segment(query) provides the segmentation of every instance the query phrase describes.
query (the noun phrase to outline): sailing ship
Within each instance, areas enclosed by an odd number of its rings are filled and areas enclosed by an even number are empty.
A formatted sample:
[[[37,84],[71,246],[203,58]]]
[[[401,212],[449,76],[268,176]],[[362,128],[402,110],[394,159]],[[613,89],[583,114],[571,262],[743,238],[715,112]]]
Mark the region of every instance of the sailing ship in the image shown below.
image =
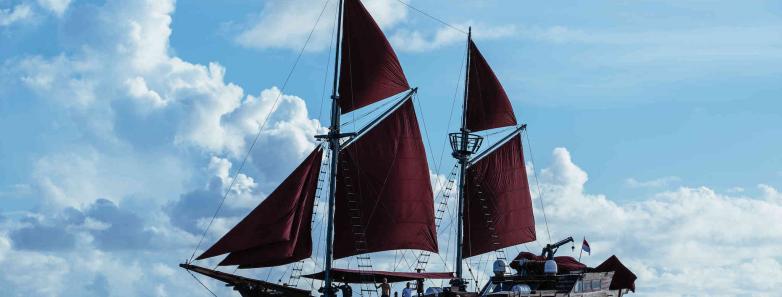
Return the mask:
[[[614,257],[595,268],[589,268],[570,257],[555,257],[556,250],[573,239],[546,245],[542,254],[520,253],[509,265],[518,272],[510,273],[506,266],[505,248],[536,240],[535,223],[521,136],[527,125],[518,124],[507,94],[468,31],[464,95],[460,131],[448,134],[457,164],[443,191],[451,192],[458,174],[456,230],[455,273],[425,271],[430,254],[439,252],[437,231],[444,216],[447,198],[435,207],[429,167],[413,101],[418,89],[410,87],[397,56],[380,28],[360,0],[339,0],[331,116],[328,134],[316,136],[321,142],[275,190],[232,229],[195,259],[200,260],[228,254],[217,265],[249,269],[291,265],[291,276],[322,280],[324,285],[317,290],[324,296],[351,295],[351,284],[359,284],[361,296],[378,296],[375,285],[385,278],[389,282],[417,281],[419,296],[617,296],[634,289],[635,276]],[[244,296],[311,296],[311,290],[297,288],[295,283],[280,284],[241,276],[195,265],[189,260],[180,267],[222,281]],[[302,276],[303,262],[313,255],[312,225],[317,195],[327,190],[326,223],[323,271]],[[371,253],[396,250],[419,250],[415,272],[373,270]],[[463,268],[464,259],[495,252],[494,274],[480,290],[476,279],[473,291],[468,291],[469,284]],[[341,131],[340,116],[378,102],[391,100],[392,105],[358,131],[345,133]],[[509,127],[512,131],[481,152],[484,138],[476,132]],[[355,269],[333,267],[334,260],[355,257]],[[424,292],[423,280],[446,279],[451,286],[431,287]]]

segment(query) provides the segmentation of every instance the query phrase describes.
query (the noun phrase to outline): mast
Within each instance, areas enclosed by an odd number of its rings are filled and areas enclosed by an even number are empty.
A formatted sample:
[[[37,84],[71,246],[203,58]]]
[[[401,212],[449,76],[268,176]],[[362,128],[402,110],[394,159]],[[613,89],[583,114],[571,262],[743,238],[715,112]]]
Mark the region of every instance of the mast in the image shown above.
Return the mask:
[[[463,153],[456,156],[460,165],[460,170],[458,192],[458,213],[457,236],[456,276],[459,280],[463,279],[463,263],[462,252],[463,238],[464,204],[464,179],[466,175],[466,165],[469,155],[465,153]],[[461,126],[460,131],[461,133],[460,150],[466,153],[468,132],[466,126],[467,99],[469,94],[469,79],[470,57],[470,48],[469,43],[471,40],[471,27],[468,27],[468,33],[467,56],[466,66],[464,94]]]
[[[471,46],[470,48],[471,36],[471,26],[468,30],[467,55],[463,109],[460,132],[452,133],[450,135],[451,146],[454,151],[453,155],[458,161],[460,167],[458,191],[458,202],[457,229],[456,268],[456,285],[463,289],[465,284],[463,277],[463,257],[462,253],[463,239],[464,213],[464,189],[466,172],[466,168],[470,155],[476,151],[480,145],[482,138],[476,135],[470,134],[467,128],[467,107],[469,92],[469,85]]]
[[[340,118],[341,112],[339,102],[338,87],[339,71],[341,36],[342,32],[343,4],[343,0],[339,0],[338,5],[337,34],[336,38],[334,72],[332,93],[331,126],[327,137],[329,142],[329,147],[331,151],[329,189],[327,219],[325,263],[324,278],[324,296],[329,297],[334,296],[332,289],[332,280],[331,273],[333,257],[333,241],[334,211],[336,187],[337,170],[339,153],[341,147],[339,141],[341,137],[340,132]]]

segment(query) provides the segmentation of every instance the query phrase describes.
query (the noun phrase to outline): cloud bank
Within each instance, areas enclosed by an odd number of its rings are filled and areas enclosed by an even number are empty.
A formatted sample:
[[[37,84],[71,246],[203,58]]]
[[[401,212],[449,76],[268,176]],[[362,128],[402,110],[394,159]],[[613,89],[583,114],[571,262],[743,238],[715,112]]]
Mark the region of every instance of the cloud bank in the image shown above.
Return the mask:
[[[0,287],[10,296],[199,296],[203,289],[175,265],[188,258],[232,178],[238,181],[205,241],[211,243],[264,197],[315,145],[311,137],[324,129],[308,115],[304,100],[272,86],[253,92],[225,80],[226,69],[217,62],[204,65],[190,62],[172,54],[169,42],[174,1],[110,1],[100,6],[80,5],[64,1],[42,1],[65,24],[90,24],[79,32],[64,30],[56,37],[71,45],[52,55],[29,55],[4,61],[3,77],[13,77],[36,104],[47,108],[37,117],[53,123],[44,133],[63,135],[53,146],[36,154],[28,181],[0,192],[0,199],[15,197],[35,201],[31,210],[0,213],[0,268]],[[657,191],[641,202],[619,203],[622,197],[608,197],[588,191],[589,174],[580,168],[565,148],[554,149],[551,164],[539,170],[543,197],[535,197],[538,237],[545,242],[548,233],[542,218],[543,201],[553,241],[568,235],[588,237],[594,253],[584,261],[593,266],[615,252],[638,276],[639,296],[690,296],[692,291],[708,296],[773,295],[782,284],[782,227],[782,194],[775,188],[760,184],[756,195],[748,191],[719,192],[707,186],[685,186],[668,190],[664,184],[636,180],[638,185],[659,186]],[[400,35],[411,51],[434,49],[457,41],[456,37],[409,32]],[[367,6],[380,16],[382,27],[403,23],[405,16],[392,1],[368,2]],[[236,175],[237,164],[256,134],[265,115],[275,109],[243,173]],[[292,48],[298,39],[277,37],[251,47],[268,48]],[[206,283],[221,296],[235,294],[215,282]],[[306,262],[305,270],[315,271],[316,263]],[[263,272],[242,272],[263,279]],[[15,10],[2,10],[5,21]],[[447,242],[447,235],[442,233],[440,242]],[[267,5],[295,5],[281,2]],[[535,242],[526,247],[537,250]]]

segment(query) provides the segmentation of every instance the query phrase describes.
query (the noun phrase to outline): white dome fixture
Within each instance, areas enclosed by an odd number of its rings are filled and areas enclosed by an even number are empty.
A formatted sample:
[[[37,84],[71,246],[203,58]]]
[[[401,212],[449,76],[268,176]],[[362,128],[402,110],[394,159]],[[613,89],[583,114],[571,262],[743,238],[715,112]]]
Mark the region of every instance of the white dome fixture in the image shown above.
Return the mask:
[[[496,277],[502,276],[506,273],[507,266],[504,260],[499,259],[493,262],[493,271]]]
[[[544,265],[544,273],[547,274],[553,274],[553,275],[557,274],[558,270],[557,264],[555,260],[546,260],[545,264]]]

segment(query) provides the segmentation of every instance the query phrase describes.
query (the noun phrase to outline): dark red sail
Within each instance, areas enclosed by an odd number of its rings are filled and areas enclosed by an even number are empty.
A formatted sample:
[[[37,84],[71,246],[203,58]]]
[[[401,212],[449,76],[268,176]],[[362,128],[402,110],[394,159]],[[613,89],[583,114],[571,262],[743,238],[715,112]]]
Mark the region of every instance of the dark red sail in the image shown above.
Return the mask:
[[[464,234],[463,254],[465,258],[473,256],[518,244],[534,241],[536,237],[531,196],[528,183],[520,135],[516,135],[507,142],[469,167],[465,181]]]
[[[335,208],[335,223],[334,258],[341,258],[364,253],[400,249],[416,249],[434,252],[438,250],[434,217],[433,198],[426,155],[412,101],[407,101],[365,134],[341,151],[339,158]]]
[[[341,113],[346,113],[399,93],[409,89],[409,86],[401,66],[393,49],[377,24],[359,0],[346,0],[344,5],[343,36],[342,42],[339,87]]]
[[[240,267],[266,267],[287,264],[309,257],[312,251],[311,232],[311,224],[315,193],[319,174],[322,154],[322,149],[318,147],[258,206],[246,217],[197,259],[203,259],[223,254],[230,253],[219,265],[240,265]]]
[[[470,61],[468,83],[468,94],[466,110],[466,128],[472,131],[479,131],[508,126],[517,124],[516,119],[511,104],[503,87],[485,59],[472,41],[469,42],[470,52]]]
[[[534,271],[540,274],[544,274],[544,264],[547,259],[543,256],[536,255],[529,252],[520,252],[509,265],[512,268],[518,271],[523,268]],[[568,256],[556,256],[554,259],[560,273],[567,273],[577,271],[584,271],[588,268],[585,264],[578,262],[575,258]],[[524,267],[521,266],[521,258],[526,260]]]
[[[621,262],[614,254],[612,256],[596,267],[595,266],[594,271],[603,272],[608,272],[613,271],[614,273],[610,286],[610,290],[621,290],[626,289],[635,292],[635,281],[638,277],[625,266]]]

